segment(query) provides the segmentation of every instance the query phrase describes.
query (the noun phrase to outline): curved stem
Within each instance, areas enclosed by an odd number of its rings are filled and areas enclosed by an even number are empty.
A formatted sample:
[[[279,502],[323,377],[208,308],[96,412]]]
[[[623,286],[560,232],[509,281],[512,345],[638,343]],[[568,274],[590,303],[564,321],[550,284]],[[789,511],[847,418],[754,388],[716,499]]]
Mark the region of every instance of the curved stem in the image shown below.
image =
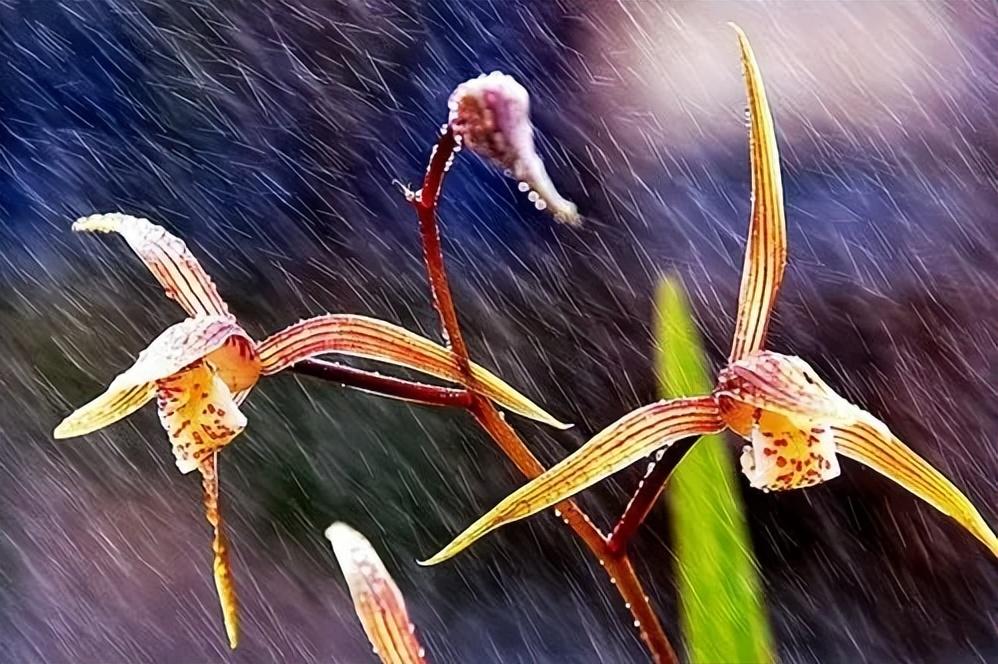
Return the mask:
[[[642,523],[643,523],[661,495],[670,476],[685,456],[699,440],[699,437],[690,437],[678,441],[661,452],[661,456],[656,459],[634,493],[623,514],[608,538],[608,546],[613,553],[625,552],[629,542]]]
[[[544,472],[544,468],[490,401],[474,392],[475,382],[470,370],[470,359],[461,331],[446,272],[436,214],[436,206],[443,180],[453,158],[458,141],[449,127],[445,127],[432,153],[422,189],[409,197],[417,209],[420,231],[429,283],[447,343],[455,354],[465,380],[471,391],[471,404],[467,409],[526,478],[532,479]],[[654,662],[674,664],[678,659],[625,551],[612,551],[608,540],[573,501],[569,500],[556,506],[556,512],[584,543],[604,568],[623,599]]]

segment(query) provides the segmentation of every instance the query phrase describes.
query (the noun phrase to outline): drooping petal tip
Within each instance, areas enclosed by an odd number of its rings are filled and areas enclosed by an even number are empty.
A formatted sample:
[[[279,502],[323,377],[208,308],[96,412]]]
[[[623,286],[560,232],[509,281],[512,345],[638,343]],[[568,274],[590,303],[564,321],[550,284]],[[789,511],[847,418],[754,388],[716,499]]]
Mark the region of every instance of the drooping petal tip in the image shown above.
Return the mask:
[[[864,411],[862,418],[851,426],[835,426],[835,440],[839,453],[867,466],[890,479],[956,521],[987,547],[998,558],[998,538],[971,501],[947,478],[890,432],[889,428],[881,421]]]
[[[147,219],[120,213],[107,213],[78,218],[73,224],[72,229],[77,232],[119,233],[143,262],[165,291],[168,297],[175,300],[191,316],[210,315],[229,316],[228,308],[211,279],[183,241]]]

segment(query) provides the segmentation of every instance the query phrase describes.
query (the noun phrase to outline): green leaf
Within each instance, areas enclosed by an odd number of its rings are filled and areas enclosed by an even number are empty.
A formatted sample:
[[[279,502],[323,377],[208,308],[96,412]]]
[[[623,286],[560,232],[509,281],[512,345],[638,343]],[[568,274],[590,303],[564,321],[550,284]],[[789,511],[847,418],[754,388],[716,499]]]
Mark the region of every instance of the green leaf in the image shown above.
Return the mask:
[[[773,662],[773,653],[762,593],[744,515],[732,456],[722,435],[705,436],[684,459],[669,480],[667,499],[671,508],[680,602],[680,618],[690,661],[695,663]],[[657,370],[662,396],[667,398],[705,394],[712,389],[703,349],[682,287],[675,279],[667,279],[660,285],[657,297],[658,316],[656,333],[659,347]]]

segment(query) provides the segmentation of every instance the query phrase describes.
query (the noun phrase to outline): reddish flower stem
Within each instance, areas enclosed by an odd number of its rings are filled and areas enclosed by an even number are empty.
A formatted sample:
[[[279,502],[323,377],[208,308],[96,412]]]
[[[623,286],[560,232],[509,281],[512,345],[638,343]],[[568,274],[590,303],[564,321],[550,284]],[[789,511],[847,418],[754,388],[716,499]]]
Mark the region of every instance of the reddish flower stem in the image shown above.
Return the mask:
[[[430,288],[447,343],[455,354],[465,380],[471,392],[470,413],[526,478],[532,479],[544,472],[544,468],[489,400],[475,392],[475,382],[470,370],[470,360],[460,327],[446,273],[436,214],[436,207],[442,184],[458,143],[450,127],[445,127],[433,151],[421,190],[410,197],[417,210],[421,237]],[[606,570],[629,610],[642,639],[655,662],[673,664],[679,662],[625,551],[611,551],[607,539],[575,503],[569,500],[558,504],[556,512],[578,536]]]
[[[623,514],[608,538],[608,548],[615,554],[626,552],[630,540],[647,517],[661,495],[669,478],[674,470],[699,439],[699,437],[690,437],[678,441],[663,451],[662,457],[654,462],[634,493]]]
[[[471,394],[468,390],[450,388],[410,381],[374,373],[332,362],[313,359],[307,359],[294,364],[290,370],[300,374],[310,376],[337,383],[374,394],[408,401],[424,405],[467,408],[471,405]]]

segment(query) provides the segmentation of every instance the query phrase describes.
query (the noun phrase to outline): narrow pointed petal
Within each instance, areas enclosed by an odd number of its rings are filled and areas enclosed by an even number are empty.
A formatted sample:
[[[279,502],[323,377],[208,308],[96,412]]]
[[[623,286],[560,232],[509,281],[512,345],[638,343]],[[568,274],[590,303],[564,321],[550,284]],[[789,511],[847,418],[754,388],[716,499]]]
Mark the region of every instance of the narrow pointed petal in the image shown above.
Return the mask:
[[[605,429],[570,456],[513,493],[468,528],[437,554],[421,564],[433,565],[452,557],[488,533],[503,525],[526,517],[551,507],[634,463],[658,449],[666,447],[680,439],[720,432],[725,427],[713,397],[697,397],[658,402],[633,411]]]
[[[92,215],[79,219],[73,225],[73,231],[114,232],[120,233],[166,291],[166,295],[179,303],[190,316],[228,316],[229,311],[211,279],[188,249],[184,242],[161,227],[148,220],[118,213]]]
[[[206,518],[213,529],[213,573],[227,637],[231,649],[236,649],[239,639],[239,626],[238,603],[233,576],[229,559],[227,539],[223,529],[223,523],[219,507],[220,494],[217,461],[217,454],[213,454],[201,462],[199,468],[202,474],[203,498]]]
[[[178,469],[183,473],[187,473],[201,466],[204,461],[211,458],[244,430],[247,422],[224,381],[203,361],[198,361],[182,370],[156,382],[158,409],[161,423],[170,440]]]
[[[257,348],[265,375],[277,373],[302,360],[327,354],[338,354],[380,361],[422,372],[441,379],[463,384],[463,380],[455,358],[447,348],[397,326],[377,319],[353,315],[334,315],[330,314],[302,321],[266,339]],[[492,373],[477,364],[471,364],[475,385],[467,386],[516,414],[562,429],[571,427],[556,419]]]
[[[375,652],[385,664],[424,664],[424,651],[417,638],[400,591],[371,544],[359,533],[343,523],[335,523],[325,531],[325,535],[330,541],[349,588],[359,618]]]
[[[109,389],[101,395],[75,411],[58,425],[53,432],[54,439],[63,439],[82,435],[99,430],[130,415],[151,400],[155,393],[154,383],[145,383],[125,389]]]
[[[945,514],[953,518],[990,549],[994,555],[998,557],[998,538],[966,496],[944,476],[892,434],[885,424],[867,413],[862,420],[851,426],[838,426],[833,428],[838,452],[842,455],[864,464],[892,480]]]
[[[780,413],[791,418],[832,423],[850,423],[856,420],[862,411],[841,397],[822,381],[808,364],[798,357],[765,351],[755,353],[729,365],[720,372],[715,393],[732,428],[742,435],[747,435],[754,423],[752,414],[755,409]]]
[[[151,398],[155,391],[155,382],[169,376],[218,349],[232,336],[249,339],[232,318],[206,317],[186,320],[167,328],[141,353],[133,366],[115,378],[105,393],[67,417],[54,431],[55,438],[67,438],[83,435],[104,427],[134,412]]]
[[[780,166],[775,129],[762,81],[762,77],[746,35],[736,26],[732,25],[738,36],[747,91],[750,126],[750,158],[752,177],[752,212],[741,283],[735,333],[730,359],[735,361],[763,347],[771,314],[783,276],[787,257],[787,240]]]

